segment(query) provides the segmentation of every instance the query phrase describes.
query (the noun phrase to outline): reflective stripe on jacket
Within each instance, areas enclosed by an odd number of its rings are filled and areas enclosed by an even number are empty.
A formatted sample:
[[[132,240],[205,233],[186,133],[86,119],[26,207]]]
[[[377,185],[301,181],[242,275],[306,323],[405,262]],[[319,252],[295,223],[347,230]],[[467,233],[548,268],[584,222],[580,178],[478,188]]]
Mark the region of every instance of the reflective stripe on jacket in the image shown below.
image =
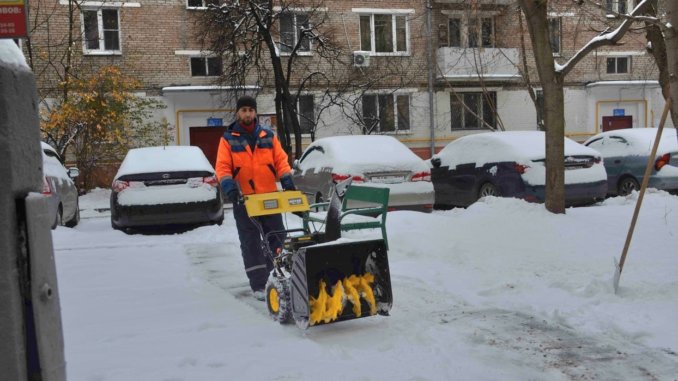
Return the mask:
[[[277,191],[276,180],[291,171],[288,161],[288,157],[274,133],[270,129],[264,128],[257,124],[254,131],[256,137],[255,148],[252,150],[245,136],[246,133],[237,122],[233,122],[220,140],[215,167],[216,173],[220,181],[225,178],[231,177],[237,181],[243,194],[264,193]]]

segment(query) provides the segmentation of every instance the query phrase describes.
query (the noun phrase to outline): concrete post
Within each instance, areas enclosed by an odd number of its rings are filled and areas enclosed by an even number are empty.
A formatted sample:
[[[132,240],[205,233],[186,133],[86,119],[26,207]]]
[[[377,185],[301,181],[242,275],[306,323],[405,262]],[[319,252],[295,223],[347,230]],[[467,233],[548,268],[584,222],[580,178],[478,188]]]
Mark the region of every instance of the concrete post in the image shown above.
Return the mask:
[[[49,222],[42,212],[46,206],[45,200],[39,193],[42,188],[42,166],[38,112],[38,103],[34,77],[29,68],[12,58],[23,57],[11,40],[0,40],[0,366],[2,379],[19,381],[30,380],[66,380],[59,300],[56,285],[56,278]],[[39,297],[41,289],[45,290],[45,284],[49,289],[50,297]]]

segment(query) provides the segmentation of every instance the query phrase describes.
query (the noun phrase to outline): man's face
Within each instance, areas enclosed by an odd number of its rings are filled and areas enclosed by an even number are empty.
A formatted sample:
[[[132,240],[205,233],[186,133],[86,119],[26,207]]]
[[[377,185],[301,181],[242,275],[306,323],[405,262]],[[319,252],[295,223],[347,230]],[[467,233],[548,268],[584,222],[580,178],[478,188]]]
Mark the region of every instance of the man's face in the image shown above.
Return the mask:
[[[237,110],[236,116],[239,122],[245,125],[248,125],[252,123],[256,117],[256,110],[253,108],[248,106],[244,106]]]

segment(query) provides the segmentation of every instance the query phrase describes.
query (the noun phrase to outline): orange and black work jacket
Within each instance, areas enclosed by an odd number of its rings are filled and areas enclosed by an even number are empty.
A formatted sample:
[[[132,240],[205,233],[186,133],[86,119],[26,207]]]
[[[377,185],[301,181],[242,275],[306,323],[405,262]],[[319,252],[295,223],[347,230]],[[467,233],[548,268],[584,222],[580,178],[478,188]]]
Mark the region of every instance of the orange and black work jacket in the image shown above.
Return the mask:
[[[257,121],[253,134],[256,138],[254,142],[254,148],[250,147],[245,131],[237,121],[230,125],[220,140],[215,167],[216,173],[220,182],[226,178],[232,178],[237,181],[243,194],[264,193],[277,191],[276,180],[291,171],[288,161],[288,157],[274,132],[260,126]]]

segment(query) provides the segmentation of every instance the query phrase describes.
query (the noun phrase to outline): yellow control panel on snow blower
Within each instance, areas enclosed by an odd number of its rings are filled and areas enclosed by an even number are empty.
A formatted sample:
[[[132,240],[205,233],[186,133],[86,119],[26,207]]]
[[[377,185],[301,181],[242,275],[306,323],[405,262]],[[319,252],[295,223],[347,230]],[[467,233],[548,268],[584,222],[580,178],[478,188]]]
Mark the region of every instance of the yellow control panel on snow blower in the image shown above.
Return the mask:
[[[244,196],[247,213],[250,217],[275,214],[297,212],[305,212],[309,210],[309,205],[306,196],[300,191],[281,191],[268,193],[246,195]]]

